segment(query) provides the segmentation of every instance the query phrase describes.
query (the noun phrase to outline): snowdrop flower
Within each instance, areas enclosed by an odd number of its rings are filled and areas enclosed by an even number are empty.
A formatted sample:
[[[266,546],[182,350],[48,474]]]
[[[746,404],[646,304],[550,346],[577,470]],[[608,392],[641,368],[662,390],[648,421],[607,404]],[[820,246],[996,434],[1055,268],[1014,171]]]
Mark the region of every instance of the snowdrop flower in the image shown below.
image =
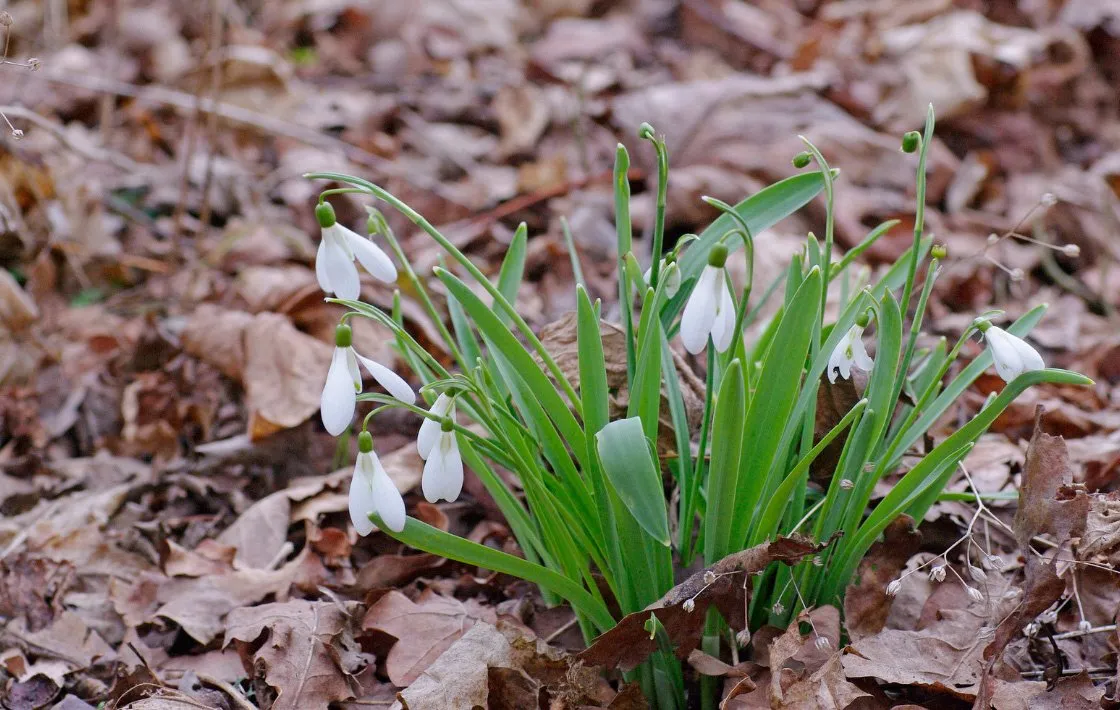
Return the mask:
[[[373,378],[395,398],[408,404],[415,403],[415,394],[409,385],[398,375],[390,369],[357,353],[352,346],[352,329],[345,324],[336,327],[336,345],[321,397],[321,415],[324,426],[329,433],[337,437],[349,427],[356,408],[356,397],[362,387],[362,379],[358,366],[359,362]]]
[[[388,255],[371,241],[338,223],[332,206],[324,201],[315,208],[316,217],[322,229],[322,234],[316,257],[316,274],[318,282],[323,291],[344,299],[354,300],[358,298],[360,287],[359,274],[354,262],[355,258],[367,272],[383,282],[392,283],[397,280],[397,270]]]
[[[422,459],[427,459],[440,436],[442,428],[441,423],[443,418],[449,417],[453,403],[453,397],[446,393],[441,393],[434,402],[429,411],[435,418],[425,418],[420,427],[417,438],[418,452]]]
[[[872,358],[868,355],[862,340],[863,331],[865,326],[855,324],[847,331],[831,354],[828,366],[828,378],[831,383],[835,383],[838,372],[842,379],[849,379],[853,366],[861,370],[870,371],[874,363]]]
[[[727,247],[717,243],[709,254],[708,264],[703,270],[691,294],[681,317],[680,331],[683,344],[688,352],[696,355],[704,349],[710,335],[717,352],[723,352],[730,346],[734,333],[736,319],[735,304],[728,284],[729,279],[724,267],[728,253]]]
[[[376,512],[389,530],[396,532],[403,530],[405,523],[405,506],[401,494],[387,474],[373,449],[372,437],[368,431],[362,431],[358,436],[359,453],[357,457],[349,492],[349,510],[352,523],[359,535],[366,536],[375,528],[369,517],[370,512]]]
[[[463,465],[451,418],[446,418],[442,421],[440,431],[434,444],[425,457],[426,461],[422,476],[422,491],[428,502],[435,503],[442,499],[452,502],[458,498],[463,486],[464,476]]]
[[[669,268],[675,261],[671,254],[667,257],[662,259],[659,266],[659,276],[665,280],[665,295],[669,298],[673,298],[679,290],[681,283],[681,274],[679,268]],[[649,285],[652,275],[652,266],[643,273],[644,281]]]
[[[1009,382],[1025,372],[1044,369],[1045,363],[1037,351],[1022,339],[998,327],[992,325],[987,321],[982,321],[977,325],[983,333],[993,357],[996,369],[1001,378]]]

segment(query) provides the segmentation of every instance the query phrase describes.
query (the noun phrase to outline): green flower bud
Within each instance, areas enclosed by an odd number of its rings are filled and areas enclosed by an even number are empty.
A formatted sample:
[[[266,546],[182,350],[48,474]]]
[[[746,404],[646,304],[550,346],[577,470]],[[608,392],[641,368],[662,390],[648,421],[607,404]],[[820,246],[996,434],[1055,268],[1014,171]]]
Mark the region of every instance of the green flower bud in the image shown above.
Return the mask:
[[[336,327],[335,340],[337,347],[346,348],[352,346],[352,330],[350,326],[343,324],[341,324]]]
[[[713,267],[720,268],[724,267],[728,256],[728,248],[722,244],[715,244],[709,253],[708,264]]]
[[[337,223],[335,212],[330,203],[322,202],[316,206],[315,211],[316,218],[321,228],[328,228]]]
[[[914,153],[920,145],[921,141],[921,135],[916,131],[910,131],[903,135],[901,147],[902,151],[906,153]]]
[[[931,249],[931,256],[936,259],[943,260],[947,257],[948,252],[946,246],[942,244],[935,244]]]
[[[796,168],[801,169],[807,167],[810,163],[813,156],[806,150],[795,155],[792,160],[792,165]]]
[[[359,435],[358,440],[358,448],[360,453],[371,453],[373,450],[373,441],[372,436],[367,430],[362,430]]]
[[[647,122],[643,122],[639,127],[638,132],[638,136],[643,139],[650,140],[654,139],[655,133],[654,128]]]

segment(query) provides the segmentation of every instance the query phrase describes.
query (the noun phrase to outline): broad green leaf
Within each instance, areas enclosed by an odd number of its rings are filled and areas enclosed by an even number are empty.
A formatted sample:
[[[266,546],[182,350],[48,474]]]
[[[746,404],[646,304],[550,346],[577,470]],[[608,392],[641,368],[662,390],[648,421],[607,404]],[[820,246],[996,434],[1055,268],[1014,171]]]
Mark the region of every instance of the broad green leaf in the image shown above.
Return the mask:
[[[640,526],[650,537],[666,546],[670,544],[665,498],[660,473],[653,456],[640,419],[635,417],[613,421],[606,425],[596,436],[598,452],[604,473],[621,499]]]

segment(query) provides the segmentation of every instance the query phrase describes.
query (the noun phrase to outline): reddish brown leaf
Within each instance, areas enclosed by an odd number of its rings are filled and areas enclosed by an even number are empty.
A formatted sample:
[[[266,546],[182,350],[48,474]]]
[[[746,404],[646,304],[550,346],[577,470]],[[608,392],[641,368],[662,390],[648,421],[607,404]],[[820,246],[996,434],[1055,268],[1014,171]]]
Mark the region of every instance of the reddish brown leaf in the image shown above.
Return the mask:
[[[1052,533],[1060,543],[1083,532],[1090,502],[1085,491],[1072,486],[1073,474],[1068,452],[1064,439],[1044,433],[1041,429],[1042,408],[1036,411],[1035,430],[1026,454],[1019,505],[1013,527],[1020,545],[1026,547],[1034,536],[1044,533]]]
[[[672,589],[645,610],[627,615],[612,629],[601,636],[578,657],[587,664],[627,670],[637,666],[658,647],[644,627],[651,614],[657,617],[675,646],[678,657],[685,658],[699,645],[707,609],[715,606],[733,630],[745,628],[744,607],[749,598],[751,583],[750,576],[765,569],[772,562],[795,563],[823,549],[828,543],[818,544],[805,537],[795,535],[787,538],[780,538],[728,556],[706,570],[699,571]],[[685,610],[682,604],[691,598],[693,606],[691,611]],[[714,582],[705,582],[708,571],[717,575]]]

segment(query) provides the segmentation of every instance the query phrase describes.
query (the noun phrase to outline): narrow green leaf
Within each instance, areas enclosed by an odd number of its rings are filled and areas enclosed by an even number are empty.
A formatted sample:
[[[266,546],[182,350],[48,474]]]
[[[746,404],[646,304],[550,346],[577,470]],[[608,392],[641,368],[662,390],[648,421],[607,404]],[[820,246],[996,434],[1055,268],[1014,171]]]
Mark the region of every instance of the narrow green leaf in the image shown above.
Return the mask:
[[[745,410],[745,389],[741,361],[736,359],[730,363],[724,375],[714,407],[711,463],[709,468],[707,488],[707,506],[704,516],[704,557],[707,564],[713,564],[730,552],[730,542],[739,480],[737,474],[740,468],[740,458],[743,451],[743,421]]]
[[[518,291],[523,278],[527,252],[527,225],[522,221],[515,232],[502,263],[498,276],[497,289],[509,303],[516,303]],[[499,317],[508,324],[509,320],[508,315],[498,312]]]

